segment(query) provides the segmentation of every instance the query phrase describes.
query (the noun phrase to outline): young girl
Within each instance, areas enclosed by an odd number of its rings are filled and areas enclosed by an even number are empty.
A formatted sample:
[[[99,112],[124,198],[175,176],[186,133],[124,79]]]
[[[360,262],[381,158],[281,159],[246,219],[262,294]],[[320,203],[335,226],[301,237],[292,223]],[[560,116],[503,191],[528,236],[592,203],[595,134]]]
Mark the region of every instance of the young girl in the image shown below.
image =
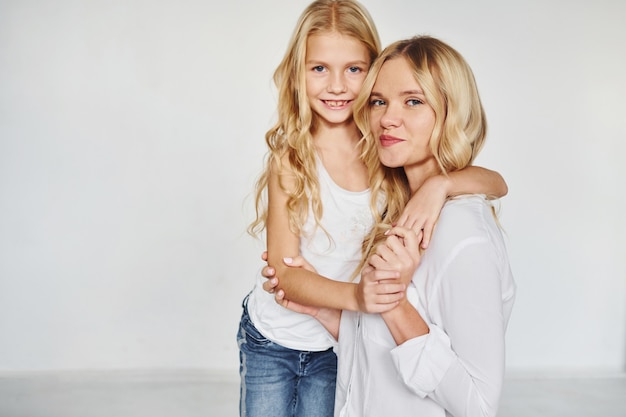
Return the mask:
[[[334,333],[340,316],[338,353],[339,363],[335,417],[424,416],[496,416],[504,374],[504,337],[515,296],[515,287],[502,234],[491,205],[482,195],[466,195],[449,200],[442,210],[429,249],[420,254],[418,236],[404,227],[382,228],[372,235],[373,245],[354,295],[364,311],[387,310],[377,315],[334,310],[334,322],[326,320],[332,311],[321,314],[319,309],[299,305],[277,294],[277,300],[287,307],[320,317]],[[416,193],[430,177],[465,168],[480,151],[486,135],[486,121],[472,72],[462,56],[447,44],[430,37],[417,37],[394,43],[386,48],[373,65],[355,109],[355,118],[365,135],[366,146],[388,169],[379,172],[383,179],[379,184],[390,183],[399,192],[385,193],[388,204],[402,206],[408,195]],[[407,286],[406,295],[400,302],[389,303],[387,294],[393,286]],[[372,195],[380,192],[382,188],[372,186]],[[389,279],[393,270],[400,279]],[[384,219],[388,227],[394,217]]]
[[[369,190],[370,181],[379,161],[363,158],[361,135],[353,120],[352,107],[372,62],[379,52],[380,42],[371,18],[361,4],[351,0],[320,0],[312,3],[301,15],[285,55],[273,76],[279,92],[278,123],[265,135],[269,150],[265,171],[257,184],[257,218],[250,229],[253,234],[266,229],[269,264],[276,266],[281,279],[297,278],[303,271],[279,266],[286,257],[304,256],[322,276],[342,281],[348,281],[361,259],[361,242],[381,216],[385,197],[373,198]],[[244,300],[239,332],[241,390],[240,411],[241,416],[330,416],[333,412],[336,372],[336,357],[332,349],[334,340],[315,318],[289,311],[276,304],[273,296],[262,290],[263,277],[259,274],[255,288]],[[429,184],[442,192],[435,202],[418,198],[400,223],[421,233],[421,229],[434,223],[446,195],[472,190],[499,195],[506,193],[506,186],[499,175],[479,168],[473,168],[452,178],[434,178]],[[262,201],[267,191],[267,207]]]

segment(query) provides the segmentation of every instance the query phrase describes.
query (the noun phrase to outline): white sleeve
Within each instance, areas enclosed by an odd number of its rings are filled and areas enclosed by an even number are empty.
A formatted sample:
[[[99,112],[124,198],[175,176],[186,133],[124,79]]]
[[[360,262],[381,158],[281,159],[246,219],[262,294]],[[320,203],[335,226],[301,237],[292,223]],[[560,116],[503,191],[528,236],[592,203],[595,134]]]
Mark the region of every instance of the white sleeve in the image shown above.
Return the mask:
[[[410,340],[392,350],[391,354],[398,373],[408,388],[421,397],[428,396],[455,417],[486,416],[495,416],[498,407],[504,374],[504,341],[506,322],[503,311],[500,262],[495,247],[486,239],[465,246],[450,262],[440,278],[436,290],[430,294],[436,294],[428,303],[438,303],[428,309],[437,308],[442,314],[440,325],[429,324],[431,333]]]

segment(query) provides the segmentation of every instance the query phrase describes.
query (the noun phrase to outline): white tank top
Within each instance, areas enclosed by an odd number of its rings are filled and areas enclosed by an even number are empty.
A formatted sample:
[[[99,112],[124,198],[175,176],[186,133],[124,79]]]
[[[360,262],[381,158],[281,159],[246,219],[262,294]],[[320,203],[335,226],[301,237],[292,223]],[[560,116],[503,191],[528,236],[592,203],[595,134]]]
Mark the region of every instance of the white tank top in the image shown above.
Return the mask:
[[[316,226],[311,208],[300,239],[300,254],[315,267],[318,273],[325,277],[340,281],[348,281],[361,259],[361,247],[363,239],[369,232],[373,224],[373,218],[370,208],[370,190],[356,192],[348,191],[338,186],[332,179],[318,157],[317,167],[323,211],[321,223],[325,231]],[[332,347],[335,341],[317,320],[307,315],[295,313],[284,308],[274,301],[274,295],[263,291],[262,284],[266,279],[259,273],[256,284],[248,301],[248,310],[252,321],[257,329],[268,339],[287,348],[304,351],[321,351]]]

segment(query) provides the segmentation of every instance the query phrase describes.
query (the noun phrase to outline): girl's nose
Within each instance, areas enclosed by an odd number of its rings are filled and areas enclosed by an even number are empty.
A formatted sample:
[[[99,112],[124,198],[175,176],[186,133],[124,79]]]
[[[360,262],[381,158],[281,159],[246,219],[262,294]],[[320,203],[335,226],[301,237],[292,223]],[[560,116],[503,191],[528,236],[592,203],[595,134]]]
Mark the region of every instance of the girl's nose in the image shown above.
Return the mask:
[[[347,91],[347,85],[344,78],[343,74],[332,74],[330,78],[328,86],[327,91],[331,93],[338,94],[343,93]]]

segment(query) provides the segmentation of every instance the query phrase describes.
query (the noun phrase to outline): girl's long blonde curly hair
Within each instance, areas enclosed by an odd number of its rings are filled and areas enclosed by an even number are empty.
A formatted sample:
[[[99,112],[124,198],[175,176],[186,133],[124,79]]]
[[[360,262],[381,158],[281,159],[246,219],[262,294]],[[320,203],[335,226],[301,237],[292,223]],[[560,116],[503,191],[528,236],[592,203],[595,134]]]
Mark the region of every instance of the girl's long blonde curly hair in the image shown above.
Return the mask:
[[[316,126],[316,116],[312,111],[306,95],[305,67],[307,39],[312,35],[322,33],[336,33],[358,39],[369,51],[370,61],[374,60],[381,48],[378,33],[368,12],[361,4],[353,0],[317,0],[310,4],[301,15],[290,41],[285,55],[275,71],[273,78],[278,91],[278,122],[264,135],[269,150],[266,158],[264,170],[257,182],[255,198],[256,218],[247,229],[250,234],[256,236],[265,229],[267,217],[266,191],[271,170],[277,169],[279,179],[287,171],[293,176],[295,185],[288,188],[280,180],[280,186],[288,196],[287,204],[290,228],[294,233],[299,234],[308,214],[309,204],[319,226],[323,210],[319,189],[316,164],[316,151],[314,147],[312,134]]]
[[[364,157],[370,170],[370,185],[373,200],[379,195],[384,195],[386,199],[386,210],[382,220],[364,243],[364,255],[359,270],[365,265],[370,254],[374,251],[376,246],[385,239],[384,233],[400,216],[410,197],[409,184],[403,168],[389,168],[372,162],[378,159],[377,146],[378,138],[372,137],[370,125],[370,95],[381,67],[388,60],[397,58],[406,59],[418,83],[424,92],[427,103],[432,107],[435,113],[435,124],[429,143],[431,151],[443,174],[470,166],[483,146],[487,131],[487,122],[472,70],[460,53],[442,41],[428,36],[418,36],[408,39],[395,42],[387,47],[371,66],[359,96],[354,104],[354,119],[363,136]]]

